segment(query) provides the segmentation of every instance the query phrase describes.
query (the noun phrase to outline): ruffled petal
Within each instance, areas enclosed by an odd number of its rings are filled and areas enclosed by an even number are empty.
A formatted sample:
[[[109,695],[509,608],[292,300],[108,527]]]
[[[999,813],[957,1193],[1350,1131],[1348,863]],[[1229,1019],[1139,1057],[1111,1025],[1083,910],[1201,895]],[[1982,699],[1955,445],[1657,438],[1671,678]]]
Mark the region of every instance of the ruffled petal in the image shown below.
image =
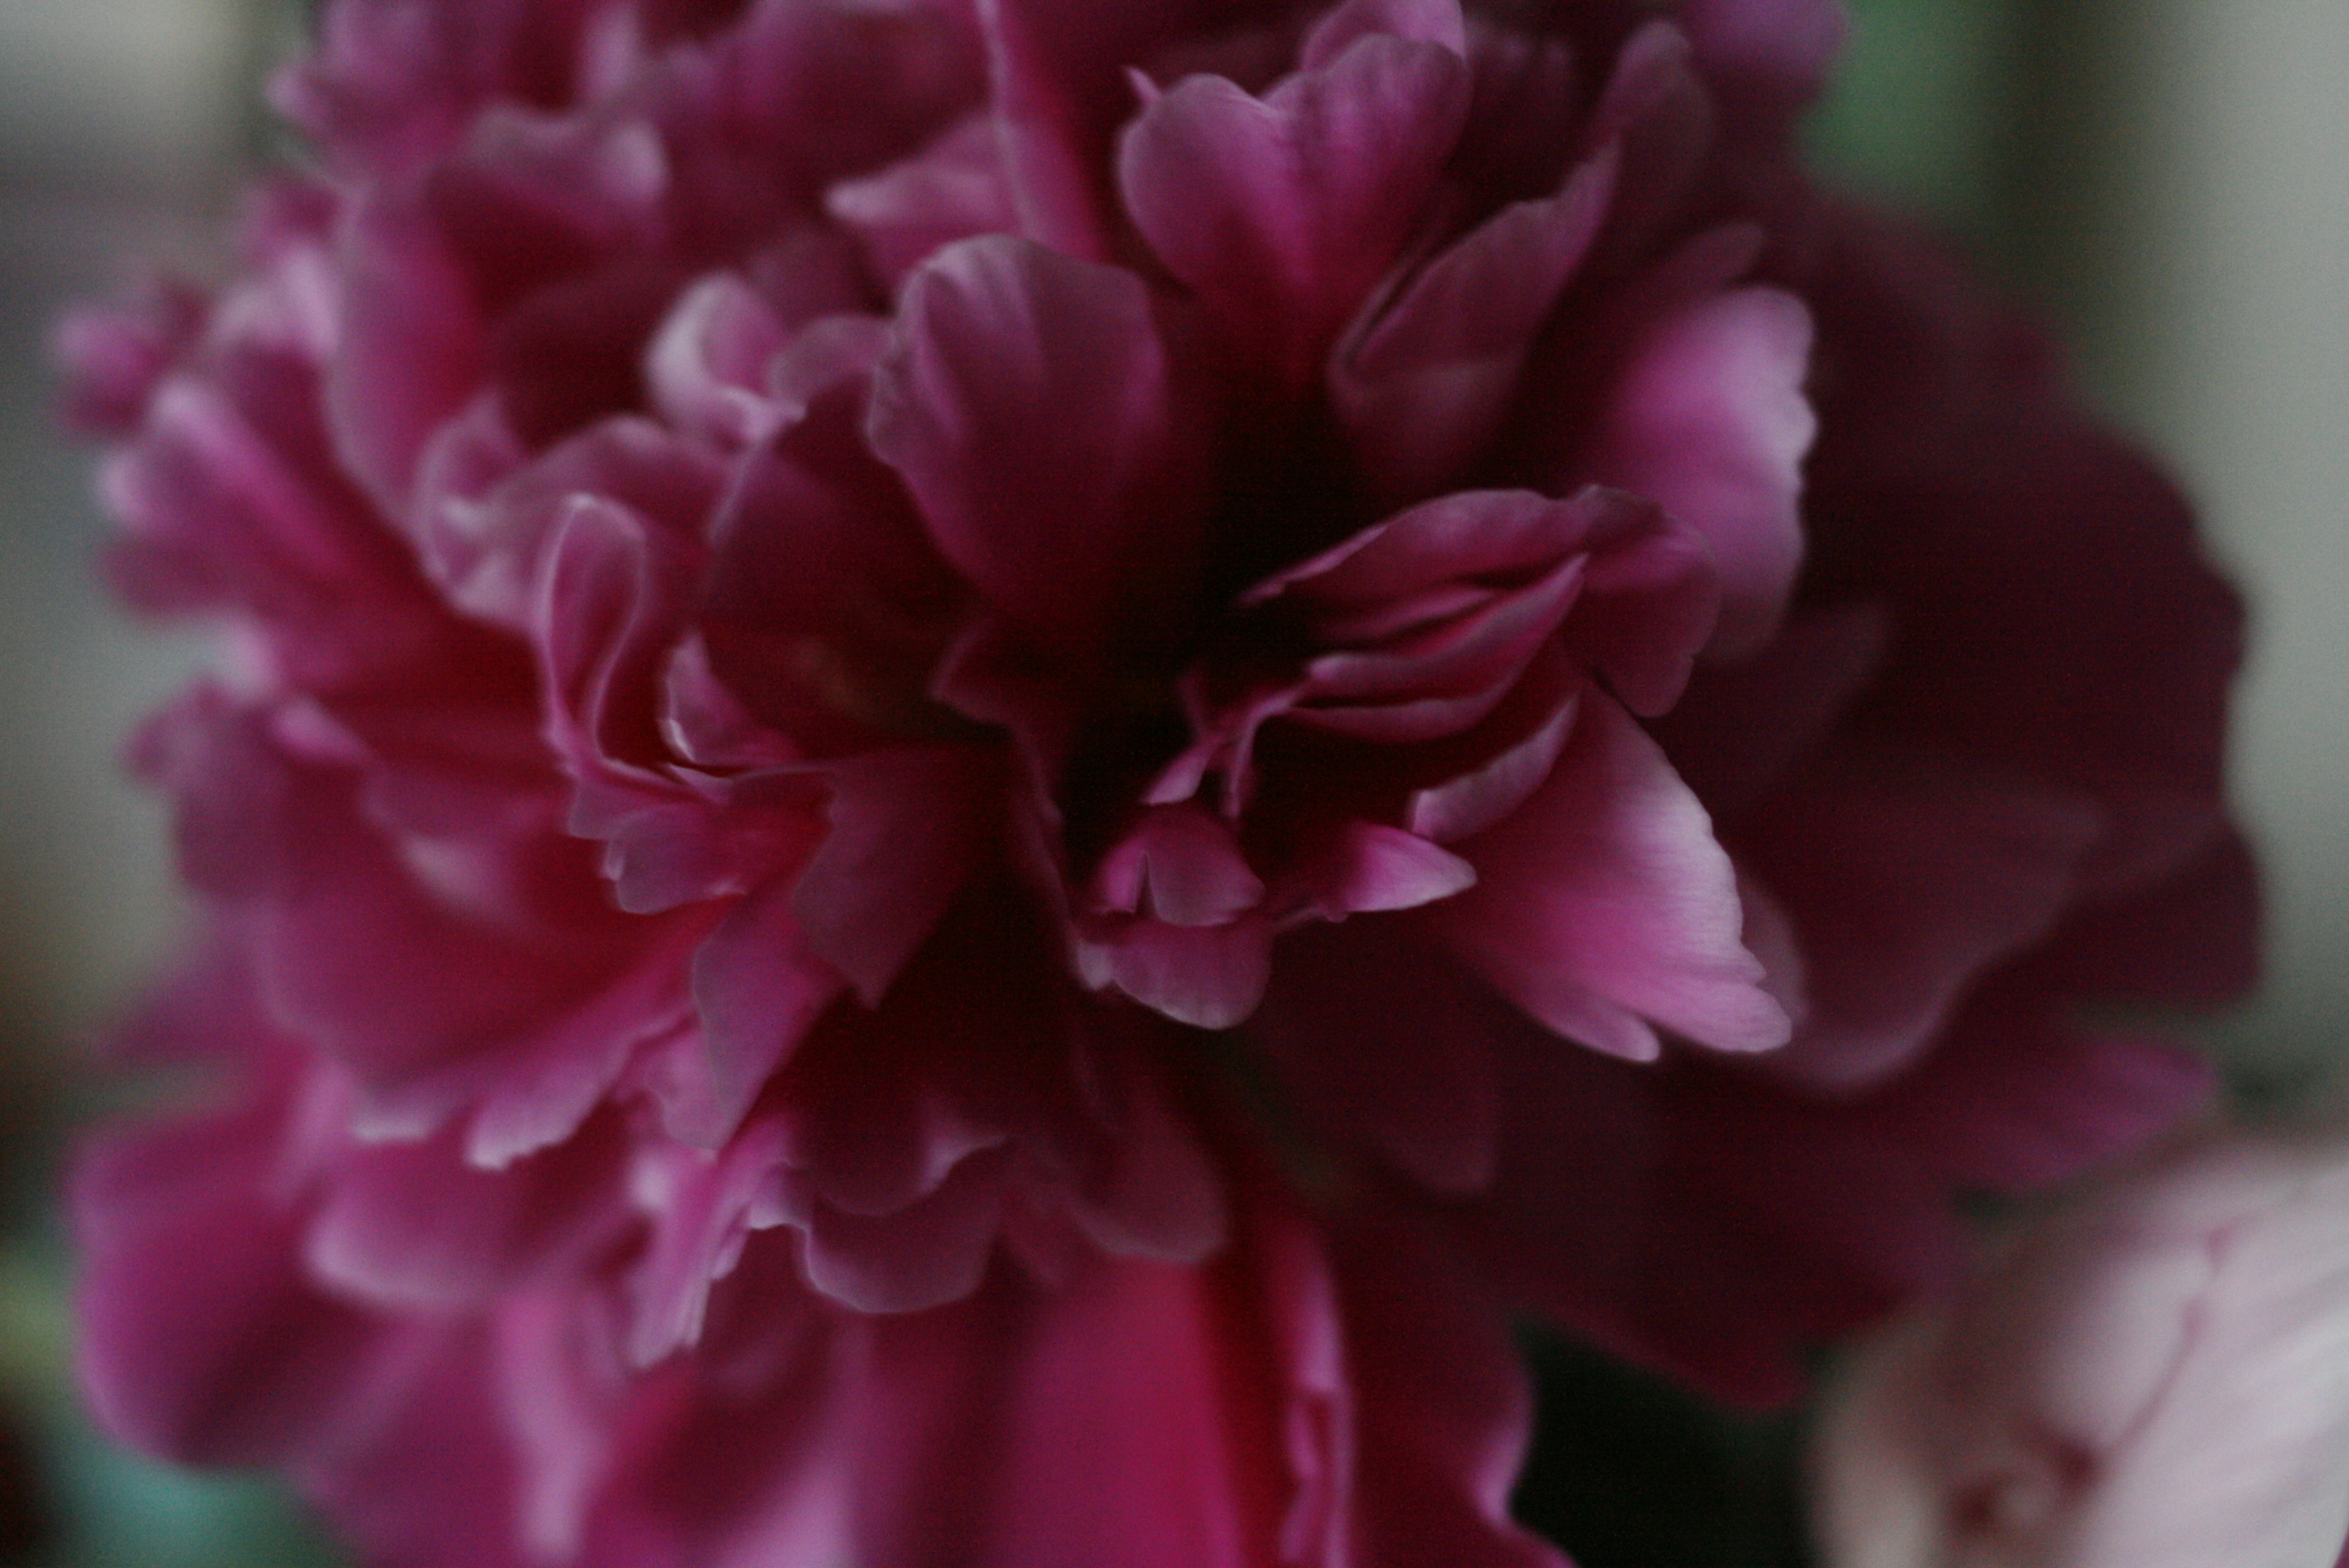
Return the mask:
[[[1147,107],[1122,139],[1119,167],[1127,209],[1160,260],[1206,303],[1235,354],[1262,363],[1292,389],[1310,384],[1335,339],[1408,244],[1465,119],[1472,87],[1465,64],[1456,50],[1367,29],[1328,65],[1307,68],[1257,99],[1226,78],[1200,76],[1179,82]]]
[[[1331,361],[1328,386],[1360,464],[1381,495],[1413,500],[1474,465],[1500,430],[1533,343],[1594,240],[1612,196],[1617,160],[1604,152],[1578,168],[1556,195],[1513,203],[1445,250],[1412,278],[1397,300],[1366,315]]]
[[[1649,1059],[1661,1050],[1651,1026],[1659,1025],[1715,1049],[1764,1050],[1785,1043],[1790,1021],[1763,986],[1763,968],[1742,944],[1743,918],[1730,861],[1712,835],[1707,816],[1655,746],[1610,698],[1586,693],[1573,737],[1547,784],[1506,822],[1457,847],[1480,872],[1477,886],[1438,907],[1433,917],[1445,938],[1498,988],[1551,1028],[1612,1054]]]
[[[986,238],[948,248],[906,285],[896,344],[885,358],[874,388],[871,429],[874,449],[903,475],[919,502],[937,549],[995,605],[1050,644],[1084,655],[1098,650],[1129,613],[1162,620],[1195,566],[1197,522],[1184,491],[1188,478],[1172,370],[1142,281],[1123,270],[1080,262],[1016,241]],[[1151,610],[1133,598],[1146,585]]]

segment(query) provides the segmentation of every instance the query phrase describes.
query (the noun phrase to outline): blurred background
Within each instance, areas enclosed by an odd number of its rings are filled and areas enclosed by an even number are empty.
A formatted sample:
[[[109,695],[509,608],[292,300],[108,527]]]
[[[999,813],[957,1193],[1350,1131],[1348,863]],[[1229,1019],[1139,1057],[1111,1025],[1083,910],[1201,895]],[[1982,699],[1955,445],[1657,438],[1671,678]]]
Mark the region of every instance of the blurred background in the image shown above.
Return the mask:
[[[1858,25],[1846,75],[1812,128],[1819,160],[1838,179],[1934,221],[2065,327],[2086,396],[2163,453],[2204,505],[2213,549],[2250,591],[2257,614],[2253,662],[2236,730],[2238,801],[2264,851],[2271,902],[2271,977],[2258,1002],[2209,1033],[2240,1082],[2271,1093],[2340,1095],[2348,1074],[2349,829],[2349,0],[1848,0]],[[132,629],[109,611],[90,567],[101,527],[88,497],[88,457],[57,433],[43,337],[60,304],[128,282],[138,257],[202,270],[240,169],[284,150],[260,105],[257,85],[302,36],[301,0],[0,0],[0,1563],[52,1568],[289,1568],[327,1562],[295,1508],[264,1482],[189,1479],[113,1454],[75,1414],[65,1297],[69,1274],[54,1220],[57,1156],[94,1095],[77,1065],[89,1037],[170,945],[176,917],[160,812],[122,779],[114,758],[129,725],[182,677],[197,650]],[[1794,1425],[1729,1426],[1605,1365],[1554,1346],[1537,1347],[1550,1412],[1521,1505],[1591,1568],[1773,1568],[1802,1560],[1789,1489]]]

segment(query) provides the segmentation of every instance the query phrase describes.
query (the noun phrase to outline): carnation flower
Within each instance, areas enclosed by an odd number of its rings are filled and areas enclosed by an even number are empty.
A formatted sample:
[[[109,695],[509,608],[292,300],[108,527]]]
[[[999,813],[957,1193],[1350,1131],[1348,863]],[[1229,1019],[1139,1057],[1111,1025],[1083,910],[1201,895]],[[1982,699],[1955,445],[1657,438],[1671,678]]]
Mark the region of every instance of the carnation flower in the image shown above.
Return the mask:
[[[1143,1534],[1166,1561],[1547,1562],[1504,1511],[1526,1415],[1500,1314],[1528,1310],[1737,1398],[1789,1395],[1799,1353],[1948,1277],[1959,1191],[2033,1187],[2122,1152],[2197,1101],[2204,1075],[2170,1049],[2080,1023],[2085,1000],[2213,1001],[2246,978],[2249,876],[2221,810],[2216,752],[2240,618],[2167,485],[2070,409],[2044,350],[1915,241],[1809,192],[1786,142],[1838,33],[1826,4],[1288,5],[774,0],[742,5],[343,0],[282,92],[322,160],[255,200],[240,281],[67,325],[77,410],[120,441],[105,471],[132,603],[226,620],[234,657],[140,737],[137,764],[173,796],[208,944],[139,1038],[241,1080],[212,1119],[122,1132],[85,1172],[90,1381],[111,1426],[162,1452],[289,1469],[383,1561],[1094,1563]]]
[[[2015,1234],[1955,1305],[1889,1334],[1865,1357],[1839,1396],[1817,1459],[1822,1523],[1836,1563],[1863,1568],[1950,1563],[2085,1567],[2220,1563],[2333,1568],[2349,1528],[2349,1174],[2339,1148],[2310,1141],[2241,1138],[2184,1148]]]

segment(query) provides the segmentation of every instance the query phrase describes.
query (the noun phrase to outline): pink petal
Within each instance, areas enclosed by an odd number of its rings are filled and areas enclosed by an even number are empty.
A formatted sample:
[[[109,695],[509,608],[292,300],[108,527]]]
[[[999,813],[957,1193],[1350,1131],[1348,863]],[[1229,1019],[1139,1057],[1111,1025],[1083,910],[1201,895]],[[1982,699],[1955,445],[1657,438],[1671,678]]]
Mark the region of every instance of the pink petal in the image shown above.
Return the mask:
[[[1085,1268],[1057,1290],[991,1293],[975,1303],[961,1342],[940,1345],[911,1321],[880,1325],[877,1347],[889,1374],[860,1429],[914,1496],[892,1489],[863,1519],[862,1542],[874,1562],[967,1563],[972,1568],[1116,1563],[1140,1568],[1233,1567],[1271,1561],[1337,1561],[1351,1479],[1343,1352],[1326,1263],[1305,1227],[1277,1210],[1251,1225],[1247,1266],[1195,1269],[1134,1262]]]
[[[2072,914],[2032,971],[2076,994],[2188,1006],[2209,1006],[2240,998],[2258,984],[2261,913],[2259,873],[2251,851],[2240,835],[2229,830],[2169,879],[2125,902],[2101,904]]]
[[[1818,426],[1804,392],[1812,334],[1808,311],[1790,294],[1759,287],[1734,290],[1707,301],[1661,326],[1642,346],[1612,396],[1590,470],[1599,480],[1649,497],[1704,538],[1717,562],[1725,594],[1716,649],[1727,657],[1754,652],[1774,634],[1802,561],[1801,469]]]
[[[1088,165],[1102,91],[1114,86],[1102,78],[1110,61],[1130,55],[1101,49],[1087,35],[1101,31],[1104,19],[1094,6],[1074,8],[1048,0],[977,0],[977,10],[986,40],[999,145],[1020,233],[1079,259],[1106,259],[1109,246],[1102,203]]]
[[[700,438],[735,447],[747,446],[763,435],[771,414],[761,393],[766,365],[785,341],[784,328],[772,308],[739,277],[720,273],[698,284],[678,301],[647,351],[647,382],[655,406],[670,423]]]
[[[915,1313],[959,1300],[977,1289],[993,1251],[1003,1209],[1005,1175],[1000,1157],[983,1151],[957,1162],[936,1190],[904,1209],[878,1218],[852,1214],[815,1201],[805,1212],[805,1268],[810,1284],[856,1312]]]
[[[663,758],[651,707],[657,665],[679,632],[700,582],[699,560],[626,511],[593,496],[578,496],[554,521],[532,616],[547,704],[549,745],[577,787],[571,818],[575,832],[606,838],[632,813],[677,802],[682,792],[657,766]]]
[[[715,1150],[655,1144],[635,1150],[630,1185],[638,1203],[652,1217],[651,1241],[629,1277],[632,1315],[627,1341],[628,1358],[637,1367],[648,1367],[701,1341],[712,1285],[733,1272],[759,1208],[772,1208],[774,1192],[781,1179],[782,1137],[772,1121],[752,1122]]]
[[[990,783],[988,759],[959,748],[900,748],[825,764],[818,770],[831,789],[826,811],[829,830],[792,887],[792,908],[807,947],[853,985],[867,1007],[877,1006],[903,968],[962,892],[988,831],[983,810]]]
[[[709,1078],[703,1093],[669,1108],[668,1125],[674,1136],[704,1147],[715,1147],[730,1135],[766,1084],[844,986],[810,945],[792,912],[793,889],[780,877],[746,898],[700,948],[693,959],[693,992],[706,1038]]]
[[[334,1438],[370,1377],[382,1346],[369,1316],[316,1290],[301,1274],[295,1216],[271,1203],[269,1175],[283,1103],[260,1099],[215,1119],[119,1131],[88,1150],[76,1174],[71,1200],[85,1256],[78,1290],[82,1381],[95,1416],[119,1439],[185,1463],[252,1465],[288,1461]]]
[[[524,634],[533,634],[546,552],[564,521],[585,504],[621,517],[662,538],[661,564],[674,573],[698,560],[698,542],[722,493],[727,470],[719,456],[644,418],[620,418],[597,424],[469,497],[443,490],[430,495],[431,510],[417,517],[419,547],[429,573],[460,611]],[[445,482],[454,475],[437,463],[431,478]]]
[[[997,123],[988,118],[976,116],[959,124],[922,152],[877,173],[833,186],[824,198],[827,212],[859,236],[875,270],[892,290],[938,250],[967,238],[1017,230],[1020,223],[1003,172]]]
[[[1752,118],[1766,132],[1779,132],[1816,98],[1843,47],[1849,24],[1840,0],[1694,0],[1679,13],[1680,25],[1687,31],[1698,59],[1734,112]]]
[[[700,620],[714,675],[749,714],[816,754],[870,748],[877,734],[920,727],[926,678],[946,637],[962,590],[925,534],[921,520],[895,473],[874,458],[859,429],[865,397],[854,384],[833,387],[812,403],[802,419],[747,458],[716,525],[709,593]]]
[[[1571,734],[1585,681],[1559,653],[1537,658],[1502,707],[1475,730],[1440,748],[1423,774],[1416,765],[1405,776],[1413,781],[1431,773],[1437,781],[1413,789],[1405,802],[1404,825],[1413,832],[1433,842],[1447,844],[1467,839],[1500,822],[1525,803],[1549,778]]]
[[[1769,1065],[1817,1085],[1845,1088],[1886,1078],[1905,1065],[1938,1034],[1960,995],[2000,962],[2043,939],[2077,894],[2081,861],[2103,829],[2100,813],[2085,799],[1949,766],[1903,768],[1865,756],[1806,778],[1740,836],[1741,858],[1787,910],[1799,941],[1810,1009],[1805,1028]]]
[[[1791,769],[1832,733],[1884,662],[1889,631],[1889,614],[1879,603],[1859,603],[1806,611],[1791,617],[1770,645],[1748,661],[1706,665],[1673,711],[1655,727],[1676,768],[1717,815],[1731,822],[1784,782]]]
[[[1267,920],[1249,915],[1222,925],[1188,927],[1138,918],[1118,922],[1114,929],[1081,938],[1078,954],[1080,973],[1096,990],[1112,986],[1173,1020],[1207,1030],[1231,1027],[1247,1018],[1260,999],[1270,974],[1273,929]]]
[[[1315,22],[1299,52],[1299,68],[1309,71],[1323,69],[1339,58],[1355,43],[1369,36],[1390,36],[1439,46],[1464,57],[1467,49],[1465,26],[1459,0],[1345,0]]]
[[[1310,910],[1324,918],[1338,920],[1357,913],[1392,912],[1415,908],[1452,897],[1475,883],[1476,872],[1471,864],[1415,833],[1377,823],[1351,820],[1341,826],[1330,841],[1309,851],[1305,869],[1296,873],[1298,892]]]
[[[1399,300],[1365,318],[1358,339],[1340,349],[1330,368],[1330,390],[1359,462],[1381,495],[1407,499],[1427,492],[1473,464],[1498,432],[1533,342],[1597,234],[1612,193],[1616,160],[1604,154],[1579,167],[1556,196],[1510,205],[1437,256],[1413,277]]]
[[[1350,610],[1477,579],[1499,577],[1530,580],[1570,556],[1589,552],[1611,532],[1619,531],[1624,506],[1596,491],[1564,502],[1525,490],[1464,491],[1419,504],[1356,534],[1332,549],[1268,580],[1250,591],[1246,602],[1254,605],[1289,597],[1312,606]]]
[[[1610,698],[1586,693],[1573,738],[1547,784],[1512,818],[1460,848],[1480,872],[1477,886],[1441,905],[1433,917],[1450,944],[1532,1016],[1599,1048],[1639,1057],[1655,1053],[1651,1021],[1720,1050],[1762,1050],[1785,1043],[1789,1021],[1762,986],[1763,968],[1741,944],[1743,918],[1731,862],[1713,839],[1707,816],[1653,743]]]
[[[1266,1057],[1317,1134],[1346,1143],[1365,1143],[1405,1173],[1435,1191],[1464,1193],[1483,1188],[1494,1173],[1500,1112],[1498,1083],[1491,1054],[1480,1035],[1461,1028],[1459,1015],[1445,1005],[1444,985],[1426,980],[1444,961],[1391,923],[1361,923],[1338,930],[1300,930],[1285,942],[1278,968],[1261,1007],[1247,1025],[1247,1037]],[[1425,1050],[1425,1042],[1438,1037],[1454,1042],[1443,1051]]]
[[[1217,818],[1193,803],[1148,810],[1133,830],[1109,851],[1094,875],[1104,907],[1143,915],[1185,927],[1222,924],[1256,907],[1263,899],[1266,885],[1250,869],[1229,829]]]
[[[1466,66],[1454,49],[1382,35],[1362,36],[1330,65],[1291,77],[1259,101],[1223,77],[1191,77],[1157,98],[1125,132],[1120,150],[1120,177],[1134,223],[1169,270],[1206,302],[1235,351],[1264,359],[1287,387],[1301,387],[1314,379],[1331,344],[1409,242],[1464,120],[1471,89]]]
[[[577,1262],[594,1245],[614,1235],[626,1217],[619,1187],[620,1152],[616,1129],[607,1125],[546,1152],[513,1162],[493,1174],[467,1166],[460,1137],[446,1133],[428,1143],[356,1150],[339,1161],[304,1238],[303,1256],[315,1277],[347,1296],[392,1310],[442,1311],[477,1306],[546,1271]]]
[[[339,454],[387,516],[404,512],[417,463],[435,428],[464,405],[486,368],[484,334],[472,290],[443,238],[417,212],[380,201],[361,207],[347,223],[342,275],[347,301],[340,342],[330,368],[326,397]]]
[[[1058,645],[1081,650],[1099,647],[1145,586],[1154,604],[1180,603],[1195,560],[1196,522],[1182,492],[1183,458],[1169,366],[1142,281],[1123,270],[1078,262],[1015,240],[990,237],[954,246],[932,259],[906,286],[897,340],[876,377],[870,428],[874,449],[905,478],[940,552],[996,606]]]
[[[1073,1217],[1089,1240],[1110,1255],[1192,1264],[1204,1263],[1225,1246],[1231,1228],[1220,1165],[1206,1145],[1174,1090],[1144,1055],[1160,1043],[1133,1028],[1128,1019],[1094,1016],[1080,1048],[1085,1089],[1102,1116],[1108,1153],[1099,1171],[1079,1175],[1070,1199]]]
[[[1509,1504],[1531,1437],[1534,1399],[1517,1348],[1500,1329],[1495,1306],[1465,1283],[1458,1259],[1423,1228],[1395,1224],[1377,1228],[1342,1251],[1339,1273],[1359,1425],[1358,1561],[1458,1564],[1464,1568],[1569,1568],[1561,1554],[1513,1522]]]
[[[1619,162],[1615,203],[1589,265],[1601,272],[1643,261],[1676,222],[1684,222],[1692,188],[1702,174],[1715,139],[1712,94],[1694,68],[1688,37],[1671,21],[1658,17],[1642,24],[1623,42],[1604,86],[1580,128],[1581,157],[1591,157],[1617,143]]]
[[[846,386],[862,387],[871,377],[888,342],[888,324],[881,317],[850,310],[823,315],[807,324],[768,365],[764,386],[781,423],[802,418],[812,403],[834,388]]]
[[[698,635],[689,635],[677,645],[666,674],[660,725],[665,740],[680,759],[699,769],[759,769],[784,767],[805,760],[787,738],[762,726],[715,674],[707,643]]]
[[[1951,1026],[1948,1040],[1915,1071],[1886,1086],[1870,1115],[1906,1148],[1971,1188],[2027,1192],[2102,1166],[2142,1147],[2208,1102],[2216,1084],[2210,1065],[2194,1053],[2154,1039],[2040,1017],[1995,995],[1973,1006]]]

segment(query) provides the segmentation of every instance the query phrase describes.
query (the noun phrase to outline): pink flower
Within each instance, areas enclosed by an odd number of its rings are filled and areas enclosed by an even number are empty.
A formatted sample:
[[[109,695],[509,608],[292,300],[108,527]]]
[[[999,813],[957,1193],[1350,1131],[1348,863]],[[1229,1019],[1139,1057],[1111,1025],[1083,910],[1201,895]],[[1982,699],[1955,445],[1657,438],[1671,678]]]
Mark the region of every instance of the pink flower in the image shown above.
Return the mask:
[[[2034,1223],[2009,1242],[1956,1305],[1897,1329],[1861,1361],[1824,1434],[1816,1469],[1824,1526],[1836,1564],[1867,1568],[1946,1563],[2152,1567],[2220,1563],[2271,1568],[2332,1568],[2349,1536],[2349,1167],[2338,1148],[2299,1140],[2240,1140],[2189,1147]]]
[[[1826,4],[1342,5],[343,0],[283,89],[325,169],[257,198],[236,283],[75,320],[61,335],[125,530],[112,567],[135,605],[225,621],[233,656],[140,738],[136,764],[172,795],[212,946],[144,1036],[242,1080],[225,1121],[122,1134],[84,1182],[91,1379],[102,1415],[151,1448],[288,1468],[385,1561],[963,1561],[1093,1562],[1118,1511],[1164,1520],[1165,1561],[1542,1562],[1503,1515],[1524,1394],[1493,1340],[1501,1310],[1530,1310],[1737,1398],[1787,1396],[1799,1353],[1948,1277],[1960,1191],[2031,1188],[2124,1152],[2204,1092],[2189,1060],[2074,1021],[2085,1000],[2216,1001],[2248,974],[2249,876],[2221,810],[2216,754],[2239,620],[2168,487],[2070,409],[2044,350],[1915,242],[1811,194],[1786,143],[1838,33]],[[1112,1460],[1085,1425],[1164,1402],[1169,1447]],[[969,1493],[923,1543],[874,1522],[932,1487]],[[173,1151],[227,1137],[247,1151],[200,1182]],[[724,1500],[664,1493],[723,1449]],[[958,1419],[1032,1436],[978,1464]],[[545,1384],[554,1352],[595,1362],[585,1387]]]

